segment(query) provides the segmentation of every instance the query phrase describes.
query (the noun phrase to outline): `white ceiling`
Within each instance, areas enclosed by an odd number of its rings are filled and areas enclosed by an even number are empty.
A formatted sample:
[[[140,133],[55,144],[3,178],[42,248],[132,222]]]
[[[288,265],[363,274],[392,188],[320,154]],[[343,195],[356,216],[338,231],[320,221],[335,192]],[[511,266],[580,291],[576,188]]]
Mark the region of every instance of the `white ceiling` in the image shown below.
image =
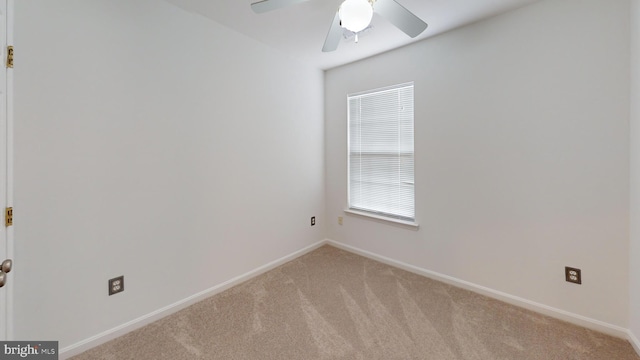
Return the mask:
[[[336,51],[324,54],[321,50],[332,20],[342,0],[311,0],[281,9],[261,14],[254,14],[249,5],[258,0],[165,0],[186,10],[200,14],[247,36],[257,40],[321,69],[327,69],[355,61],[405,45],[504,12],[538,1],[539,0],[396,0],[430,25],[419,37],[412,39],[383,18],[375,14],[370,29],[361,34],[359,43],[354,43],[353,39],[343,39]]]

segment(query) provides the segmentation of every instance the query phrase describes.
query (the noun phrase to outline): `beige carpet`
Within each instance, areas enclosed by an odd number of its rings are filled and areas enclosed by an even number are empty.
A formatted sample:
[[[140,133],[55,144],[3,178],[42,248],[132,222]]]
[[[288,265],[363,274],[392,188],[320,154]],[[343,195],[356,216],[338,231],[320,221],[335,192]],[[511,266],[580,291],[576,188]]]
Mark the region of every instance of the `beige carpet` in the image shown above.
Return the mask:
[[[592,359],[611,360],[640,359],[627,341],[578,327],[364,258],[329,246],[324,246],[291,262],[170,316],[77,356],[73,360],[96,359],[226,359],[363,359],[435,359],[439,360],[468,359],[506,360],[533,359],[549,360]]]

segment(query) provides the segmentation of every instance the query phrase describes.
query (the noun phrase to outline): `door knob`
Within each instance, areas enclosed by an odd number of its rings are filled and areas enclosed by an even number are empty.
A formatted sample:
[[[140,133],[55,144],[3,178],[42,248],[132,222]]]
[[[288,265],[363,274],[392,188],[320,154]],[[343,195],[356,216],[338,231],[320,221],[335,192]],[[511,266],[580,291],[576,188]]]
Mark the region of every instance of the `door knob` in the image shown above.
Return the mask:
[[[6,284],[7,276],[5,272],[0,271],[0,288],[4,286]]]
[[[12,261],[11,259],[7,259],[3,261],[0,267],[0,271],[7,273],[11,272],[12,266]]]

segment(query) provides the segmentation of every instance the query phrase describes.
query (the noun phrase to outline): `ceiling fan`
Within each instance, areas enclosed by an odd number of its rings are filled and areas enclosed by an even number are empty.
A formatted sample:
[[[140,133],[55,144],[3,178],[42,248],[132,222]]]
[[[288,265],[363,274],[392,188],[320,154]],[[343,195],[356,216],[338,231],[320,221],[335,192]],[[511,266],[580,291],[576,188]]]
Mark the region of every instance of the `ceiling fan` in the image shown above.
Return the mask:
[[[358,33],[369,27],[373,16],[374,11],[385,18],[409,36],[413,38],[419,35],[427,28],[427,24],[414,14],[394,0],[344,0],[341,4],[333,20],[323,46],[322,52],[330,52],[336,50],[339,44],[342,35],[345,28],[355,34],[355,41],[358,42]],[[282,8],[294,4],[303,2],[309,0],[263,0],[251,4],[251,7],[255,13],[262,13]]]

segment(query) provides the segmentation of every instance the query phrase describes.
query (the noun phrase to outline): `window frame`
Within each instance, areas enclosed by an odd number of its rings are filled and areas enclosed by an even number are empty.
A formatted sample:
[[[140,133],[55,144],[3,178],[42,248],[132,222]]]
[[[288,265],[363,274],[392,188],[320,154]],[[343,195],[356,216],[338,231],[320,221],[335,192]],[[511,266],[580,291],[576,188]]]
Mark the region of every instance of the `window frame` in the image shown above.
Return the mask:
[[[415,175],[415,82],[406,82],[399,84],[348,94],[346,98],[347,104],[347,207],[343,210],[346,213],[407,226],[411,228],[418,229],[418,225],[416,213],[416,198]],[[351,111],[351,102],[354,97],[359,97],[397,89],[400,90],[409,87],[411,88],[412,103],[411,132],[412,137],[411,144],[412,170],[411,175],[413,179],[412,199],[413,211],[413,218],[397,214],[389,213],[382,211],[376,211],[372,209],[364,209],[352,205],[352,184],[351,180],[352,173],[351,164],[352,160],[351,131],[352,124]],[[389,154],[394,154],[394,152],[389,152]]]

